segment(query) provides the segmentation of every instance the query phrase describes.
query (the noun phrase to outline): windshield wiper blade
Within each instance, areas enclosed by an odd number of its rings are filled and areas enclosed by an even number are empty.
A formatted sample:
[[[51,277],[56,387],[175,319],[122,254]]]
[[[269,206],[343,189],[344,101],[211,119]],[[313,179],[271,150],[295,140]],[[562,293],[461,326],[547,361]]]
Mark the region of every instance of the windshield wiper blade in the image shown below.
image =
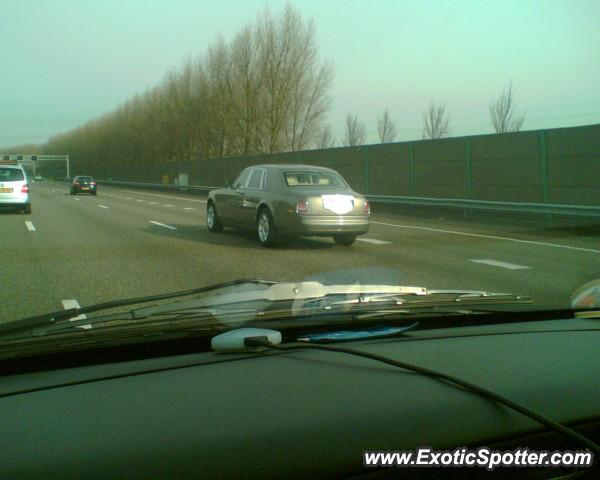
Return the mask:
[[[422,287],[391,285],[372,285],[350,284],[326,285],[312,281],[293,283],[243,279],[179,292],[113,301],[40,316],[0,325],[0,338],[13,338],[23,336],[40,336],[65,330],[117,320],[131,320],[144,326],[140,320],[149,319],[156,323],[186,318],[212,316],[215,322],[228,326],[234,326],[261,318],[290,319],[317,315],[324,310],[345,314],[345,310],[363,310],[357,307],[374,307],[392,304],[415,312],[418,308],[447,307],[453,309],[485,303],[522,303],[523,298],[515,295],[468,290],[428,290]],[[72,321],[63,321],[78,315],[130,305],[174,298],[213,291],[212,295],[149,306],[111,315]],[[226,288],[244,286],[249,288],[238,288],[231,292]],[[246,313],[239,318],[235,316],[242,311]]]
[[[514,304],[533,303],[530,297],[507,293],[498,293],[483,291],[461,290],[428,290],[426,295],[412,295],[392,293],[361,294],[348,298],[338,299],[334,296],[327,299],[309,299],[302,307],[313,304],[315,309],[321,308],[327,310],[331,310],[345,308],[350,309],[362,306],[384,307],[388,306],[395,307],[402,306],[411,311],[421,308],[444,307],[451,309],[460,309],[469,310],[480,305],[501,304]]]
[[[57,311],[0,324],[0,337],[7,334],[12,334],[33,329],[39,327],[54,325],[61,321],[70,319],[79,315],[138,304],[181,297],[196,294],[205,293],[235,286],[252,284],[269,286],[277,284],[278,282],[269,281],[257,279],[239,279],[237,280],[215,284],[209,286],[162,294],[116,300],[72,309]],[[87,320],[82,324],[90,324]]]
[[[372,295],[427,295],[427,289],[421,287],[390,285],[376,285],[346,284],[326,285],[313,281],[303,282],[279,282],[261,290],[255,290],[198,298],[174,303],[142,308],[132,311],[133,318],[137,319],[161,313],[167,313],[179,310],[189,310],[197,308],[220,307],[232,307],[238,305],[246,305],[253,302],[263,302],[267,305],[282,302],[293,302],[297,305],[294,309],[300,308],[307,302],[315,302],[340,296],[349,297]]]

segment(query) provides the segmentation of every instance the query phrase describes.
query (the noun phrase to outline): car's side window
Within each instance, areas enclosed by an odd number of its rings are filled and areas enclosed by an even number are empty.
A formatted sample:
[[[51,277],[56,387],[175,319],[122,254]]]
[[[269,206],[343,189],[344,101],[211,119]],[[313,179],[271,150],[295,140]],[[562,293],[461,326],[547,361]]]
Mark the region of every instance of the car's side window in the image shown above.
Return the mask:
[[[253,169],[248,184],[248,188],[253,189],[263,189],[263,178],[265,173],[264,169],[256,168],[258,169]]]
[[[263,173],[261,181],[261,186],[260,188],[265,191],[267,190],[267,171],[263,169]]]
[[[236,189],[241,188],[246,186],[248,179],[248,178],[252,171],[252,169],[246,169],[240,174],[234,183],[233,188]]]

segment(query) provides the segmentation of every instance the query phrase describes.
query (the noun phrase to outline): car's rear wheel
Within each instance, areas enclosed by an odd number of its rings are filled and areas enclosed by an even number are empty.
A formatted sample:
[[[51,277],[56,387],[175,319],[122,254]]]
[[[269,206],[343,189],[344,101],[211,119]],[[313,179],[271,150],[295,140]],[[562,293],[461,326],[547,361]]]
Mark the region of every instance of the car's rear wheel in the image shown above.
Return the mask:
[[[31,204],[27,204],[22,210],[24,214],[30,214],[32,213],[32,209]]]
[[[344,246],[349,246],[353,245],[356,239],[356,235],[351,235],[345,234],[347,235],[336,235],[333,237],[336,244]]]
[[[261,246],[272,246],[278,243],[280,238],[272,216],[268,208],[264,207],[260,209],[260,210],[257,216],[257,233]]]
[[[221,232],[223,230],[223,226],[217,214],[216,208],[213,202],[209,201],[207,205],[207,226],[209,231],[215,233]]]

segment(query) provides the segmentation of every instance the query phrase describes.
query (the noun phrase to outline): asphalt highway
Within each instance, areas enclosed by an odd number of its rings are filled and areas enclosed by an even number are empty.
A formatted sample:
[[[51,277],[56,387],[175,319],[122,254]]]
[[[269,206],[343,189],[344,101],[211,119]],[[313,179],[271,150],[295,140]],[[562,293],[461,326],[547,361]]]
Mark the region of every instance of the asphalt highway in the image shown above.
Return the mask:
[[[600,234],[597,226],[565,228],[547,228],[504,221],[480,222],[396,213],[388,208],[383,212],[374,207],[370,232],[350,247],[337,246],[330,238],[305,238],[274,248],[262,248],[252,234],[227,230],[220,234],[209,233],[206,227],[205,200],[195,195],[100,186],[98,196],[70,195],[66,183],[40,182],[32,185],[32,215],[0,211],[0,321],[4,322],[74,306],[193,288],[238,278],[257,278],[286,281],[317,279],[327,282],[372,283],[382,281],[436,288],[470,289],[517,293],[531,296],[539,305],[566,306],[573,292],[585,283],[600,278]]]

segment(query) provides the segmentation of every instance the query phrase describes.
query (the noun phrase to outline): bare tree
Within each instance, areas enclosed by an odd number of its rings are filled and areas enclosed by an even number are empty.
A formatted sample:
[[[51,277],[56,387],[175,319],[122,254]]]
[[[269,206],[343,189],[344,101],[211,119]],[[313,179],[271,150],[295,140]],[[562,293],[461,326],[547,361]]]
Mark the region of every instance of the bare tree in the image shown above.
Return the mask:
[[[489,105],[492,125],[497,133],[515,132],[520,130],[525,118],[524,116],[515,116],[513,101],[514,100],[511,81],[508,86],[504,89],[498,98]]]
[[[258,50],[259,76],[263,87],[261,116],[262,136],[259,150],[268,153],[303,148],[317,131],[319,123],[329,107],[328,91],[331,85],[333,72],[329,63],[319,64],[317,56],[316,29],[313,21],[304,22],[297,10],[287,4],[280,18],[274,18],[267,9],[259,19],[255,33]]]
[[[325,125],[319,134],[315,143],[316,148],[323,149],[328,148],[332,148],[336,143],[331,129],[329,125]]]
[[[119,172],[121,167],[147,165],[207,157],[220,158],[230,156],[298,150],[322,141],[328,146],[333,142],[330,131],[323,139],[323,119],[330,106],[329,92],[333,76],[332,65],[319,59],[315,23],[304,18],[289,4],[280,14],[272,15],[267,8],[255,21],[244,28],[230,41],[216,39],[201,56],[185,59],[182,67],[168,73],[161,83],[99,118],[49,140],[40,153],[69,153],[73,162],[84,169]]]
[[[393,142],[397,134],[397,131],[394,122],[391,120],[388,109],[386,108],[382,116],[378,116],[377,123],[378,132],[379,138],[381,143],[386,143]]]
[[[449,119],[446,113],[446,106],[441,102],[437,103],[433,101],[429,105],[428,109],[423,114],[423,134],[422,132],[423,139],[437,139],[446,137],[450,135],[449,123]]]
[[[261,85],[258,66],[258,50],[255,36],[249,26],[238,34],[231,46],[233,61],[232,97],[234,101],[235,114],[232,127],[234,151],[235,154],[247,155],[255,152],[257,141],[257,133],[259,129],[259,112]]]
[[[361,145],[365,143],[366,136],[366,132],[364,123],[359,121],[357,114],[348,113],[346,117],[345,126],[345,130],[343,139],[342,144],[348,146],[354,146]]]

